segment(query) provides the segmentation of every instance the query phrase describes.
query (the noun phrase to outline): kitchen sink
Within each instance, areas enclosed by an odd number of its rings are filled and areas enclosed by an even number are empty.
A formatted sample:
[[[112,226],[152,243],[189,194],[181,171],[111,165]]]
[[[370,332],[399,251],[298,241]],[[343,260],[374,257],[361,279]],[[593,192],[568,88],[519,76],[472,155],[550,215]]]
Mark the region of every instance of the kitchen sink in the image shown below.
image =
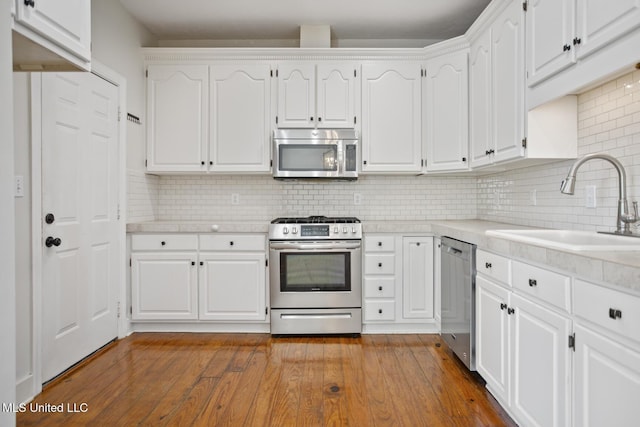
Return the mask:
[[[627,251],[640,250],[640,238],[599,233],[586,231],[544,229],[525,230],[511,229],[506,229],[504,230],[487,230],[487,235],[545,247],[578,251]]]

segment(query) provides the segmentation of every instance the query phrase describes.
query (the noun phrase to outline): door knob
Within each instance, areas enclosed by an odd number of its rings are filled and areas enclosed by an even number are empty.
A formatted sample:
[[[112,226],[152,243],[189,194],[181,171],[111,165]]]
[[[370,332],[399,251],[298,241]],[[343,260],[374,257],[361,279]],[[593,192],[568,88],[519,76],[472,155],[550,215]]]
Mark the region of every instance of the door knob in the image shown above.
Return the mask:
[[[50,247],[54,246],[58,247],[61,243],[61,239],[59,238],[55,238],[50,236],[46,238],[45,243],[46,247]]]

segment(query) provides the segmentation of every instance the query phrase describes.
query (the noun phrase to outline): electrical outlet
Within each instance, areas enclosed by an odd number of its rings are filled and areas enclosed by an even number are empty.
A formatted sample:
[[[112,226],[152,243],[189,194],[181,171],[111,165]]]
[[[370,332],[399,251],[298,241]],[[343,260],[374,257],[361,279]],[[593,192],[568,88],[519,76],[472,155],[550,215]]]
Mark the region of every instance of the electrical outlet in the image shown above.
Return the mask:
[[[14,193],[15,197],[24,197],[24,177],[20,175],[16,175],[15,178],[15,186]]]
[[[354,205],[361,205],[362,203],[362,194],[360,193],[354,193],[354,200],[353,198]]]
[[[240,194],[238,193],[232,193],[231,198],[231,204],[234,205],[239,205],[240,203]]]
[[[594,185],[588,185],[586,186],[585,187],[585,207],[588,208],[595,208],[597,207],[596,198],[596,186]]]

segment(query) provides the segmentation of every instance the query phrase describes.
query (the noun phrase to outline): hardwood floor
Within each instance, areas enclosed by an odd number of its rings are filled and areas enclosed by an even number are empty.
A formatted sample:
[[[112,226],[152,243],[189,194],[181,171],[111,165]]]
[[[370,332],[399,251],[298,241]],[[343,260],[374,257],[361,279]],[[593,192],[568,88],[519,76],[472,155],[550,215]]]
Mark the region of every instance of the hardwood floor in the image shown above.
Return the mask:
[[[47,385],[25,411],[17,415],[17,425],[60,426],[90,425],[131,426],[367,426],[511,426],[515,425],[488,393],[478,376],[467,371],[437,335],[364,335],[360,337],[274,337],[264,334],[204,334],[138,333],[114,343]],[[41,411],[61,405],[63,413]]]

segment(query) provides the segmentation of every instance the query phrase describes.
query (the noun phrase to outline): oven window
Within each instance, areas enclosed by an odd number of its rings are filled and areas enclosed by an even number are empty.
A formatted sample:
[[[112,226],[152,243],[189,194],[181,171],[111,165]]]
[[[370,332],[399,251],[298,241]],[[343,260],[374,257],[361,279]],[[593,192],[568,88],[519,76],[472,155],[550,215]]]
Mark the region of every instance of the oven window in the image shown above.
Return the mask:
[[[280,287],[282,292],[344,291],[351,291],[350,252],[316,252],[302,254],[282,253],[280,257]]]
[[[282,171],[337,171],[338,166],[337,145],[335,144],[302,145],[298,144],[279,145],[279,169]]]

